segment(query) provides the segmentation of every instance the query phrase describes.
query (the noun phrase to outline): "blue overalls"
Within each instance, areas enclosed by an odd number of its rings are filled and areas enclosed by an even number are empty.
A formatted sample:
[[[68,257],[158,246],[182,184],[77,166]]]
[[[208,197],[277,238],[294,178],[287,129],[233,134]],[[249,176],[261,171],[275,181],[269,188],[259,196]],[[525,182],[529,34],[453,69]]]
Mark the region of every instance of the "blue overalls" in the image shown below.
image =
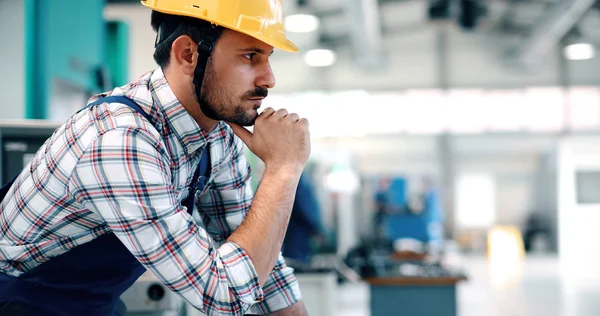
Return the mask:
[[[0,272],[0,315],[30,316],[63,315],[85,316],[100,315],[124,315],[126,309],[119,298],[146,270],[113,233],[107,233],[85,244],[79,246],[42,264],[18,277],[13,277]],[[182,204],[187,207],[189,214],[193,212],[195,190],[202,190],[206,184],[210,170],[210,157],[207,145],[194,175],[188,196]],[[86,108],[105,102],[114,103],[121,103],[129,106],[148,119],[147,114],[131,99],[121,96],[109,96],[101,99],[87,106]],[[0,189],[0,200],[4,198],[16,178]]]

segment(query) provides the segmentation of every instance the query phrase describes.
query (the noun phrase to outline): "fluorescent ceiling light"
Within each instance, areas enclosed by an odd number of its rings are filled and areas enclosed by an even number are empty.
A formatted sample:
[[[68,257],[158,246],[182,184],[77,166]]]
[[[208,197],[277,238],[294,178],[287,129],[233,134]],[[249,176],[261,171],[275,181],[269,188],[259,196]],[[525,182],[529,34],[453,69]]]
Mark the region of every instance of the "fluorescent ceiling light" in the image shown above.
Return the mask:
[[[337,56],[335,52],[331,50],[325,49],[315,49],[305,52],[304,59],[307,64],[312,67],[325,67],[333,65],[337,61]]]
[[[563,52],[565,57],[569,60],[585,60],[593,58],[595,54],[595,47],[588,43],[577,43],[575,44],[571,44],[564,47]]]
[[[297,33],[308,33],[316,31],[319,27],[320,23],[319,19],[315,15],[301,14],[296,14],[294,15],[290,15],[286,17],[284,23],[286,31]]]

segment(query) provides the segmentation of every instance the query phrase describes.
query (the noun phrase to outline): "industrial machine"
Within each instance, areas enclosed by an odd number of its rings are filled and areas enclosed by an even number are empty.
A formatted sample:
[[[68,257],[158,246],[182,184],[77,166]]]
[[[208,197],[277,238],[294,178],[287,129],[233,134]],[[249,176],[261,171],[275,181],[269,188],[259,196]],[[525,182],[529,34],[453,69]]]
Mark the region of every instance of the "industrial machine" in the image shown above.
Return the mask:
[[[2,185],[9,182],[15,176],[26,166],[37,151],[52,134],[58,126],[55,124],[43,121],[29,120],[20,121],[0,121],[0,180]]]
[[[184,302],[182,298],[170,290],[151,272],[148,271],[140,277],[126,292],[121,295],[121,299],[127,307],[127,316],[141,315],[148,316],[179,316],[183,310]]]

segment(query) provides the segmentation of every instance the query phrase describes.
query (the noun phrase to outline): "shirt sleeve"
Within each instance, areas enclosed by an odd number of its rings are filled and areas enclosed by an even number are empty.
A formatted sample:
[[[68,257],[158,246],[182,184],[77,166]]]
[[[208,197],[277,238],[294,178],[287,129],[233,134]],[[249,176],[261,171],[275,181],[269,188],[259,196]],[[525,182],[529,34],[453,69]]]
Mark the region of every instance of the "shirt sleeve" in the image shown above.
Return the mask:
[[[233,150],[214,178],[207,193],[198,199],[197,204],[199,216],[210,234],[218,243],[226,240],[234,230],[238,228],[250,210],[253,194],[251,186],[251,170],[244,154],[244,145],[239,138],[233,137]],[[263,287],[264,295],[264,301],[252,307],[249,311],[254,314],[261,314],[280,310],[290,306],[301,300],[300,290],[292,268],[288,267],[280,253],[278,260],[269,278]]]
[[[107,132],[93,140],[81,157],[69,181],[69,191],[85,207],[98,214],[138,261],[155,274],[164,284],[206,315],[242,315],[249,307],[262,299],[263,293],[258,282],[258,276],[248,254],[235,243],[227,242],[217,248],[205,230],[196,224],[186,210],[177,200],[171,181],[171,173],[168,155],[158,138],[141,128],[119,128]]]
[[[250,308],[249,313],[256,315],[267,315],[270,313],[284,309],[293,305],[302,300],[302,298],[298,282],[293,273],[294,270],[286,265],[283,256],[280,255],[274,269],[263,287],[264,295],[264,300],[255,304]]]

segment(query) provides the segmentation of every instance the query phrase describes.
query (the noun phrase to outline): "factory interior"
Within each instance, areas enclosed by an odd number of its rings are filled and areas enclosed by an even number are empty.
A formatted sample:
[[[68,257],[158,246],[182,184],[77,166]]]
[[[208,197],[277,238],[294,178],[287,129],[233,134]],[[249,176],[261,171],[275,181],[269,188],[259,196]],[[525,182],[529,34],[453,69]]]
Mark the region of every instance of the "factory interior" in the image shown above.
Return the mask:
[[[276,50],[269,60],[277,82],[261,107],[284,108],[310,120],[312,151],[302,175],[310,193],[296,199],[306,199],[308,210],[293,210],[282,252],[288,266],[293,268],[309,316],[600,316],[600,228],[600,59],[594,47],[600,46],[600,2],[591,0],[282,0],[286,34],[301,50],[296,54]],[[150,26],[150,11],[135,0],[0,0],[0,96],[0,179],[4,185],[27,164],[53,131],[97,94],[123,86],[158,67],[153,57],[156,34]],[[170,316],[203,315],[149,273],[143,275],[121,297],[129,315]],[[252,187],[258,189],[265,165],[247,148],[246,157],[252,168]]]

